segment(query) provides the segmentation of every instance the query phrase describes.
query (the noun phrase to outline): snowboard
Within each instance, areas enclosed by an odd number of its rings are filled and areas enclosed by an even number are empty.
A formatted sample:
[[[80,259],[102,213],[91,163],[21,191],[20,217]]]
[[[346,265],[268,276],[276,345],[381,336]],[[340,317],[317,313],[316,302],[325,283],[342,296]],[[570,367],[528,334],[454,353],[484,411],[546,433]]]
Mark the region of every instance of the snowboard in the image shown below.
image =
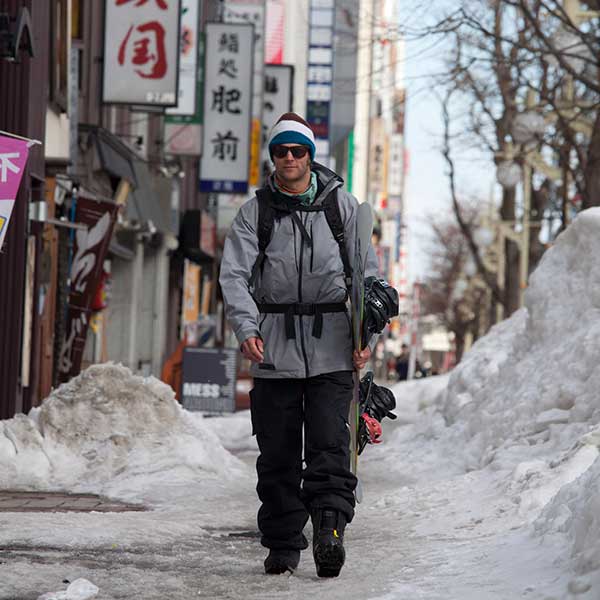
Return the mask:
[[[368,249],[371,241],[373,226],[373,215],[371,206],[366,202],[359,205],[356,222],[354,257],[351,296],[351,308],[353,339],[353,349],[361,352],[361,337],[364,314],[365,274]],[[350,406],[349,422],[350,432],[350,465],[352,473],[357,476],[359,446],[360,404],[360,371],[355,368],[353,394]],[[362,487],[359,480],[355,493],[355,497],[358,503],[362,500]]]

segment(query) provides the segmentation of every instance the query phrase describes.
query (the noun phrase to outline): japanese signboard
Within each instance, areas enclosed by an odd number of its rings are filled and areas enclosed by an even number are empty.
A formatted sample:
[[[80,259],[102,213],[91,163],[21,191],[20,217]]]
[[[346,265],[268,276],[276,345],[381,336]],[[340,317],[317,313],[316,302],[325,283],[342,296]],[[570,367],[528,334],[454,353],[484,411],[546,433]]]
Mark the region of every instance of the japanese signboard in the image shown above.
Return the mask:
[[[196,102],[198,67],[198,47],[199,5],[197,0],[182,0],[182,7],[180,21],[180,47],[179,78],[177,102],[177,106],[166,110],[166,115],[193,116],[196,111]]]
[[[176,106],[179,74],[180,38],[179,28],[181,0],[105,0],[105,24],[103,82],[103,101],[107,103],[120,103],[156,106]]]
[[[265,65],[262,126],[262,143],[263,151],[262,155],[263,167],[263,174],[268,174],[271,169],[271,162],[268,150],[268,137],[271,130],[279,117],[283,114],[292,110],[292,100],[293,78],[294,73],[293,66],[289,65]]]
[[[223,21],[229,23],[251,23],[254,27],[254,56],[253,71],[254,75],[253,82],[252,117],[249,185],[256,186],[260,183],[260,162],[261,132],[262,100],[264,69],[265,29],[266,12],[265,7],[265,0],[226,0]]]
[[[83,197],[79,197],[77,203],[75,220],[88,228],[76,231],[74,250],[70,273],[71,284],[68,305],[68,312],[65,333],[61,348],[58,370],[60,382],[65,382],[80,372],[81,362],[91,315],[91,304],[101,279],[104,260],[106,256],[118,210],[118,205],[113,203],[93,200]]]
[[[183,371],[181,397],[184,408],[193,411],[220,412],[231,412],[235,411],[236,363],[237,349],[218,349],[185,347],[183,355]]]
[[[1,248],[5,237],[14,204],[25,168],[28,156],[28,142],[23,140],[2,136],[0,136],[0,248]]]
[[[247,24],[207,23],[206,28],[206,44],[203,143],[203,152],[200,169],[200,191],[210,192],[247,193],[248,179],[252,98],[253,25]]]
[[[330,118],[332,94],[334,29],[335,15],[335,0],[311,0],[309,28],[309,47],[307,77],[307,104],[306,119],[315,133],[316,156],[314,160],[328,167],[330,156]]]

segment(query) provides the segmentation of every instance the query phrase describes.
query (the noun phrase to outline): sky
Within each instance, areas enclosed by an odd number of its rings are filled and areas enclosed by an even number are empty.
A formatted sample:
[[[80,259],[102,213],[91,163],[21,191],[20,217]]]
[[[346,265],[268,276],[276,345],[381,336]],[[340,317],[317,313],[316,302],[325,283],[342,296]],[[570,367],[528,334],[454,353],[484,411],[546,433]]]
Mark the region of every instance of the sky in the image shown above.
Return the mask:
[[[357,467],[365,495],[345,533],[346,564],[337,580],[317,579],[309,547],[293,576],[264,576],[263,563],[266,552],[257,538],[255,461],[258,453],[248,410],[211,418],[184,410],[176,401],[171,388],[153,377],[143,378],[116,364],[94,365],[56,391],[31,413],[0,421],[0,489],[89,492],[146,506],[147,510],[128,513],[48,513],[0,511],[0,600],[118,600],[189,600],[193,598],[241,600],[327,598],[331,600],[597,600],[600,596],[600,409],[598,405],[600,329],[597,313],[600,291],[600,207],[582,212],[546,253],[531,279],[524,307],[479,339],[451,374],[390,385],[396,397],[396,420],[384,419],[383,443],[366,447]],[[81,578],[91,583],[85,596],[63,592]]]
[[[418,40],[407,40],[405,47],[405,83],[407,90],[406,129],[406,141],[409,154],[409,170],[406,189],[407,223],[409,231],[409,275],[412,280],[422,279],[427,274],[428,258],[429,223],[432,216],[450,215],[452,210],[446,164],[441,153],[443,130],[440,102],[436,96],[436,89],[432,87],[431,74],[443,72],[443,47],[436,39],[429,37]],[[473,157],[482,161],[460,159],[460,150],[454,148],[457,159],[457,170],[458,192],[488,199],[493,182],[494,168],[482,162],[483,155]],[[430,10],[413,12],[414,4],[424,4],[417,0],[400,1],[400,13],[401,23],[408,23],[413,27],[424,24],[432,15]],[[440,12],[450,0],[436,0],[436,3],[425,3],[428,7],[433,4]]]

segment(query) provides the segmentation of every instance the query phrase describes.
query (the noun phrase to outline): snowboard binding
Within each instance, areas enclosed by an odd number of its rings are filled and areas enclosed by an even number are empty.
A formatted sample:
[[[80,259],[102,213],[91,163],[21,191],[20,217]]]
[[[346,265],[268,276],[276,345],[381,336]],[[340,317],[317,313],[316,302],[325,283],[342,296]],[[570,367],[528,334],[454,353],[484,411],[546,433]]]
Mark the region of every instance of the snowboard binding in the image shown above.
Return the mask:
[[[381,422],[386,416],[393,420],[398,417],[391,412],[396,406],[395,398],[390,389],[375,384],[373,380],[373,372],[369,372],[360,380],[359,401],[359,411],[360,417],[358,435],[358,454],[361,454],[367,444],[376,444],[381,443],[382,430],[381,426]]]
[[[364,317],[362,325],[361,338],[361,349],[367,346],[373,335],[381,333],[390,320],[399,314],[399,299],[398,292],[385,280],[374,277],[367,277],[364,283],[365,288],[364,293]]]

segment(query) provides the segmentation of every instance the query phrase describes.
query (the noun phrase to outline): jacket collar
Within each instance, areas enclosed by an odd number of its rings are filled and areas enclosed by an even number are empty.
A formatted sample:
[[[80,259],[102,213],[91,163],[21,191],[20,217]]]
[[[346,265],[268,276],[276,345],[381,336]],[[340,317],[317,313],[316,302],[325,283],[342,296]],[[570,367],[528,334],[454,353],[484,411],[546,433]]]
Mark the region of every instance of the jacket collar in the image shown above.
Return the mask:
[[[317,205],[322,203],[332,190],[343,185],[344,181],[342,178],[333,171],[319,163],[313,162],[310,169],[317,174],[317,184],[318,190],[317,195],[312,205]],[[267,186],[275,193],[277,190],[274,184],[274,172],[269,176]]]

